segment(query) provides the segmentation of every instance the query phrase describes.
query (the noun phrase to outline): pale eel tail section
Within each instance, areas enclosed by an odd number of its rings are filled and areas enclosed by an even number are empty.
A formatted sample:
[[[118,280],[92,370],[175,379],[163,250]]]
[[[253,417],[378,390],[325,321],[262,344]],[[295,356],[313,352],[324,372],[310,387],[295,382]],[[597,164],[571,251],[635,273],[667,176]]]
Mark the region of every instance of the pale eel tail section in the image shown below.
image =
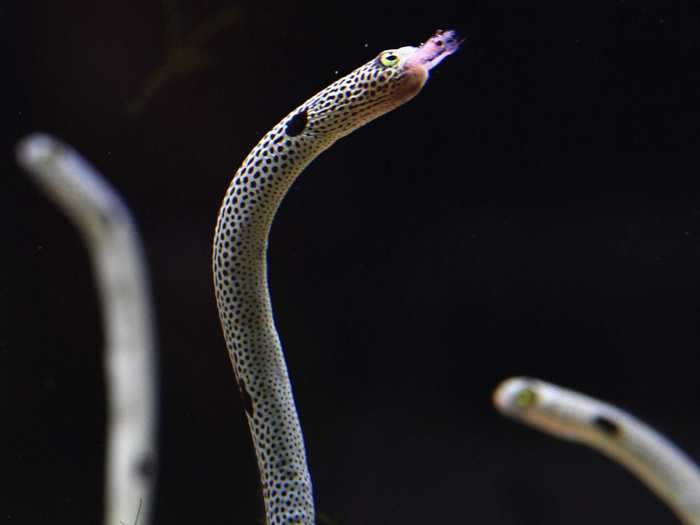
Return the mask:
[[[147,270],[139,235],[127,206],[105,179],[70,147],[47,135],[35,134],[24,139],[17,148],[18,162],[52,201],[56,203],[77,226],[89,250],[102,306],[103,331],[106,342],[104,357],[108,404],[107,411],[107,448],[104,525],[115,525],[137,522],[141,525],[150,524],[156,463],[157,378],[153,318]]]

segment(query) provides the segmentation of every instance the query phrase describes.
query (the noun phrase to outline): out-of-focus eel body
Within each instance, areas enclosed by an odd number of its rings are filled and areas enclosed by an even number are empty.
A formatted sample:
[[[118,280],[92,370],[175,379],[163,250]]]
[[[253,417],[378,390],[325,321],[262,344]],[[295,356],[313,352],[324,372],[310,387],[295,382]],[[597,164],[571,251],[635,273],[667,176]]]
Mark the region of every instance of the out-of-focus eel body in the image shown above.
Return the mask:
[[[666,438],[638,419],[614,406],[576,392],[537,379],[517,377],[503,381],[494,394],[494,403],[501,412],[524,423],[560,438],[578,442],[597,449],[632,472],[666,503],[686,525],[700,525],[700,471],[690,458]]]
[[[158,394],[154,324],[146,263],[139,234],[129,209],[119,195],[99,173],[71,147],[48,135],[35,134],[27,137],[17,146],[17,159],[38,185],[70,218],[78,228],[89,251],[101,304],[105,344],[104,363],[107,400],[107,448],[104,525],[115,525],[135,518],[142,525],[149,525],[152,515],[157,449],[156,437]]]

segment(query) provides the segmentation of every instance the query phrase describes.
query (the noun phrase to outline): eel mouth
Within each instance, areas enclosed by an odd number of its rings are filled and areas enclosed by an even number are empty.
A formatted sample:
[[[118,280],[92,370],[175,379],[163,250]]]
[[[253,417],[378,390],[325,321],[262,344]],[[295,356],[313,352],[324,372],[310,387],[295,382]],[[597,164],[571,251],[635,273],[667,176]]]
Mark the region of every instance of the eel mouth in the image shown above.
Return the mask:
[[[408,67],[413,66],[423,66],[428,71],[435,67],[446,57],[457,51],[465,38],[459,38],[455,30],[437,30],[435,34],[417,48],[415,52],[411,55],[406,64]]]

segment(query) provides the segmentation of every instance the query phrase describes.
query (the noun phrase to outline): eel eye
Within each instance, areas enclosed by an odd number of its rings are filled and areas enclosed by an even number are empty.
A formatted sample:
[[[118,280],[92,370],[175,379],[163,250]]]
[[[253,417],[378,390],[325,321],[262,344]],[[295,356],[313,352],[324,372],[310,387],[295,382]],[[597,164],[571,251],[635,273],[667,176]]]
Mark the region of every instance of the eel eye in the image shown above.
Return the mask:
[[[379,58],[380,62],[383,66],[388,67],[394,66],[399,63],[399,58],[394,51],[386,51],[381,54]]]
[[[519,392],[515,398],[515,403],[517,407],[521,409],[525,409],[533,405],[537,400],[537,395],[533,389],[526,387]]]

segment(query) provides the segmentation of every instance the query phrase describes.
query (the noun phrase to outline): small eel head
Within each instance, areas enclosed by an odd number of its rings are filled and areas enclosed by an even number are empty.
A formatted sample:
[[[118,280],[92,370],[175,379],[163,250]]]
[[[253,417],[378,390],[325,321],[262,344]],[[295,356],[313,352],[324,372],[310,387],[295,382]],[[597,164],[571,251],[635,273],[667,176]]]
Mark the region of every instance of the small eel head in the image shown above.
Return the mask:
[[[448,56],[456,51],[462,42],[454,31],[439,31],[418,47],[408,46],[382,51],[373,59],[335,82],[309,100],[301,107],[307,123],[304,130],[316,135],[325,135],[328,144],[376,118],[398,107],[418,94],[428,79],[430,70]]]
[[[452,30],[446,31],[438,30],[432,37],[418,47],[406,46],[398,49],[396,53],[400,58],[400,73],[399,78],[402,84],[397,92],[406,96],[405,102],[417,94],[422,88],[429,76],[429,71],[440,63],[444,58],[457,51],[463,40],[458,38],[456,33]],[[379,60],[386,55],[386,51],[379,55]]]
[[[566,412],[561,410],[560,403],[557,403],[557,392],[546,383],[527,377],[514,377],[506,380],[500,384],[493,394],[493,403],[501,413],[516,420],[549,433],[557,435],[563,438],[571,438],[572,418],[567,416]]]
[[[564,439],[579,441],[591,440],[593,436],[602,435],[609,439],[615,437],[622,431],[615,421],[615,415],[609,410],[601,411],[601,403],[584,395],[537,379],[526,377],[513,377],[502,382],[493,394],[493,403],[500,412],[514,419]]]

